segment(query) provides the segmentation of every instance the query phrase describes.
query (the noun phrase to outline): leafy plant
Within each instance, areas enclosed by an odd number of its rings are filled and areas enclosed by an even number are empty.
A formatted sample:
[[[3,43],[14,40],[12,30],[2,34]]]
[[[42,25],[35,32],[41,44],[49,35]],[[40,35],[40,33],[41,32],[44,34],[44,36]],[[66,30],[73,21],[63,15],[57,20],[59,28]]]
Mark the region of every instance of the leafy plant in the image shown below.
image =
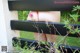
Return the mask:
[[[73,6],[72,14],[70,14],[70,17],[77,23],[80,16],[79,12],[80,14],[80,6],[78,4],[77,6]]]
[[[73,9],[71,13],[73,13],[68,15],[74,20],[72,20],[74,25],[75,24],[78,24],[78,20],[80,16],[79,12],[80,10],[80,6],[76,5],[78,6],[73,6]],[[80,33],[80,31],[78,27],[74,28],[71,24],[70,26],[71,21],[67,19],[68,20],[64,21],[65,26],[63,27],[65,27],[70,31],[68,32],[72,34],[79,33]]]
[[[76,22],[78,22],[78,19],[80,15],[79,16],[76,12],[75,14],[70,14],[70,17]]]
[[[28,15],[29,11],[18,11],[19,20],[26,20]]]
[[[78,11],[79,13],[80,7],[78,4],[77,6],[73,6],[73,10],[71,11]]]

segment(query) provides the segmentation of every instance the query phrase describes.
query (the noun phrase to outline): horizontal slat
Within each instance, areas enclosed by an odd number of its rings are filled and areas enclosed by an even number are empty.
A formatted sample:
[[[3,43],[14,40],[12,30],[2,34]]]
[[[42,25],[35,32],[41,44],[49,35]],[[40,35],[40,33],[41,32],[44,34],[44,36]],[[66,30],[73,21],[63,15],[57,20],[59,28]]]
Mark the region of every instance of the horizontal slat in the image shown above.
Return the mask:
[[[76,5],[80,5],[80,0],[8,0],[9,5],[9,9],[12,10],[32,10],[37,11],[35,10],[42,11],[59,11],[72,10],[73,6]]]
[[[16,45],[20,40],[21,46],[21,48],[24,48],[26,46],[30,46],[31,44],[31,48],[33,46],[39,45],[38,44],[36,40],[32,40],[23,38],[12,37],[14,38],[12,39],[14,42],[13,47],[15,43]],[[26,45],[26,43],[27,43],[27,44]],[[32,43],[33,43],[33,44],[32,45]]]
[[[25,21],[15,20],[11,20],[11,29],[14,30],[21,30],[25,31],[36,32],[50,34],[55,34],[60,35],[60,34],[64,36],[65,35],[66,35],[68,30],[64,27],[66,25],[58,23],[48,22],[48,24],[45,23],[47,22],[43,22],[39,21],[41,22],[29,21]],[[77,34],[70,34],[67,36],[77,37]],[[77,27],[78,26],[80,29],[80,25],[77,25],[76,24],[72,26]]]
[[[34,49],[36,50],[44,48],[46,49],[46,47],[44,46],[47,46],[42,44],[41,47],[41,48],[36,47],[38,44],[36,40],[31,40],[22,38],[18,38],[18,40],[15,36],[13,39],[13,40],[15,43],[16,45],[20,40],[21,47],[23,48],[25,46],[30,47],[28,46],[33,47],[33,46],[37,48]],[[77,50],[76,51],[75,53],[80,53],[77,51],[80,51],[80,47],[72,46],[62,44],[58,46],[60,47],[58,48],[59,50],[64,52],[65,53],[73,53],[73,51]],[[68,52],[65,51],[66,49],[67,51]],[[26,43],[27,43],[27,44],[26,45]]]
[[[75,50],[75,53],[80,53],[80,47],[72,46],[62,44],[59,46],[59,50],[65,53],[73,53]]]

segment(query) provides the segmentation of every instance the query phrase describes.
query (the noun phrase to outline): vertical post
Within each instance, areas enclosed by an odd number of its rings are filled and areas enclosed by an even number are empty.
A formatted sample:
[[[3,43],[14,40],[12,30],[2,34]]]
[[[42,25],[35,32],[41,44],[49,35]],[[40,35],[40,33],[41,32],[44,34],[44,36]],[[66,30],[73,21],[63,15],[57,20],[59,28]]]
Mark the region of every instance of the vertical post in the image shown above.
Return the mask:
[[[12,31],[10,25],[10,20],[17,19],[18,19],[18,15],[17,11],[11,11],[13,12],[9,11],[8,4],[8,0],[0,0],[0,53],[12,52],[13,49],[12,44],[12,38],[15,36],[19,36],[19,33],[16,31]]]

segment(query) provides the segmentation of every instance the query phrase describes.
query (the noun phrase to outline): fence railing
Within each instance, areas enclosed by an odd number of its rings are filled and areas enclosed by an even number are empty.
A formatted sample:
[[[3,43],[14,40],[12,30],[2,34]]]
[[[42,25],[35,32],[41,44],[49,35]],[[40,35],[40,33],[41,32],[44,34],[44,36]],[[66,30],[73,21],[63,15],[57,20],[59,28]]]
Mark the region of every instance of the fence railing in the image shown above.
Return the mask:
[[[47,22],[43,22],[39,21],[41,22],[37,21],[39,22],[31,21],[25,21],[15,20],[11,20],[11,29],[16,30],[28,31],[35,32],[44,33],[49,34],[53,34],[65,36],[69,30],[65,27],[64,28],[65,24],[56,23],[50,22],[45,23]],[[80,25],[78,24],[69,24],[75,28],[78,28],[76,27],[80,28]],[[70,34],[67,36],[75,37],[79,37],[79,35],[77,34]],[[36,29],[36,27],[37,27],[37,28]]]
[[[80,0],[8,0],[9,5],[9,9],[12,10],[32,10],[45,11],[50,11],[54,10],[59,11],[65,11],[72,10],[72,7],[75,5],[80,5]]]

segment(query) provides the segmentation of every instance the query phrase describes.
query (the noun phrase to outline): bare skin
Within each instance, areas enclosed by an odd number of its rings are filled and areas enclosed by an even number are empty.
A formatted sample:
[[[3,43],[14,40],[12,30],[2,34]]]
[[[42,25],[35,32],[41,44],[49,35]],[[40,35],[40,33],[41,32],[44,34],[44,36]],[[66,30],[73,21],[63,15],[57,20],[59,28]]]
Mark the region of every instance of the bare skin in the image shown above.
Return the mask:
[[[31,11],[28,16],[27,20],[38,21],[53,22],[60,22],[60,11],[44,11],[40,12],[39,10],[38,14],[36,11]],[[35,35],[34,36],[36,40],[41,41],[54,42],[56,41],[56,35],[52,34],[46,34],[34,33]]]

